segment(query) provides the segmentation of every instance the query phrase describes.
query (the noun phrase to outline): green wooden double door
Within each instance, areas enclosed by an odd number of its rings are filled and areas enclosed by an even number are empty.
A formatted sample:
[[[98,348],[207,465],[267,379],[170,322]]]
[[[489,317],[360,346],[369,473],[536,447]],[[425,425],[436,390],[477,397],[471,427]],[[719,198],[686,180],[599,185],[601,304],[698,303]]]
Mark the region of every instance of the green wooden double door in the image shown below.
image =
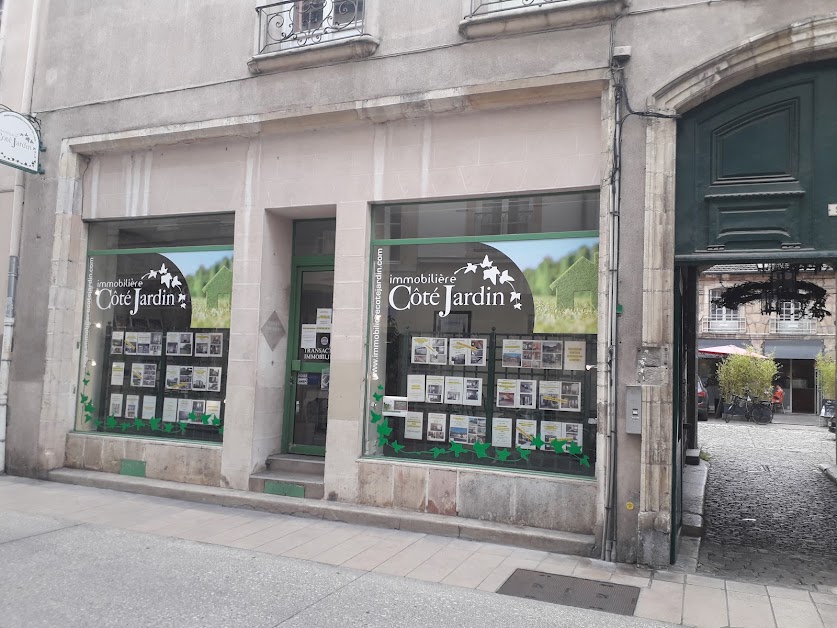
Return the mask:
[[[325,452],[329,398],[331,342],[331,319],[334,277],[333,257],[321,256],[312,256],[305,259],[295,259],[293,265],[287,371],[288,377],[284,417],[285,451],[292,453],[323,456]]]

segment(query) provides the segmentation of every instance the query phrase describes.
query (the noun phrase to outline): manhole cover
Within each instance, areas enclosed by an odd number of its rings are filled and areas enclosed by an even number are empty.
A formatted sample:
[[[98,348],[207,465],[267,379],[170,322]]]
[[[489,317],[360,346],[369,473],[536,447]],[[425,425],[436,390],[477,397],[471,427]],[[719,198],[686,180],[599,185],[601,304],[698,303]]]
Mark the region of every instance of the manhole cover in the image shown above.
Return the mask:
[[[641,590],[636,587],[583,579],[522,569],[517,569],[497,592],[502,594],[586,609],[598,610],[623,615],[632,616]]]

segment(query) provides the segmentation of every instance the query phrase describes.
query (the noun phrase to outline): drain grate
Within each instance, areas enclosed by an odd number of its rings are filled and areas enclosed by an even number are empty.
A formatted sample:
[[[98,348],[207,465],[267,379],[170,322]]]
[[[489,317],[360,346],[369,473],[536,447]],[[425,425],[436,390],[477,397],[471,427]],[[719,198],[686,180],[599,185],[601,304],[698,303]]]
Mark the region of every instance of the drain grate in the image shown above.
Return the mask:
[[[767,465],[759,465],[759,466],[747,470],[748,473],[772,473],[771,467]]]
[[[501,587],[497,592],[502,594],[558,604],[587,609],[598,610],[623,615],[632,616],[636,606],[640,591],[637,587],[590,580],[568,576],[557,575],[522,569],[517,569]]]

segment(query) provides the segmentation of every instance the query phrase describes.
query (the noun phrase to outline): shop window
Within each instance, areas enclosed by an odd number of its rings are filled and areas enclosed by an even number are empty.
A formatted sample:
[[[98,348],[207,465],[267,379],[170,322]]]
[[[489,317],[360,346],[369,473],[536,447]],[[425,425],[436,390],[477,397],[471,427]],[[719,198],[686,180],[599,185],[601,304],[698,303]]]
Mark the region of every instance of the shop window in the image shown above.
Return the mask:
[[[85,315],[82,333],[82,372],[76,430],[208,441],[222,441],[228,366],[233,260],[233,216],[224,216],[112,221],[89,224]]]
[[[369,360],[370,408],[366,455],[588,475],[594,474],[596,439],[596,375],[598,274],[597,191],[570,194],[374,207],[373,220],[378,238],[372,245],[373,290]],[[399,215],[400,238],[392,237],[393,215]],[[567,225],[570,229],[548,232],[545,225]],[[445,223],[442,238],[436,218]]]

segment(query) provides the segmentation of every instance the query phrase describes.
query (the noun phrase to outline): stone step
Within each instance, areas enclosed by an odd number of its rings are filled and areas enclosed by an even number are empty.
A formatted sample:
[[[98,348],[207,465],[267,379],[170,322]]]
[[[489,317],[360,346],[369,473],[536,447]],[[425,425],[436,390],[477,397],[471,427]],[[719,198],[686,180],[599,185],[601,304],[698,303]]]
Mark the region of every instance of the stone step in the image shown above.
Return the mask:
[[[273,454],[266,459],[266,466],[268,471],[282,471],[319,476],[321,479],[324,475],[325,462],[323,457],[299,455],[297,454]]]
[[[194,485],[170,481],[66,468],[49,471],[48,479],[58,482],[135,493],[208,504],[288,515],[314,517],[332,521],[438,535],[588,557],[599,555],[594,536],[450,516],[357,505],[324,500],[304,499],[215,487]]]
[[[324,483],[322,475],[282,471],[269,471],[252,474],[249,481],[249,489],[253,492],[293,497],[303,497],[309,499],[322,499],[324,495]]]

